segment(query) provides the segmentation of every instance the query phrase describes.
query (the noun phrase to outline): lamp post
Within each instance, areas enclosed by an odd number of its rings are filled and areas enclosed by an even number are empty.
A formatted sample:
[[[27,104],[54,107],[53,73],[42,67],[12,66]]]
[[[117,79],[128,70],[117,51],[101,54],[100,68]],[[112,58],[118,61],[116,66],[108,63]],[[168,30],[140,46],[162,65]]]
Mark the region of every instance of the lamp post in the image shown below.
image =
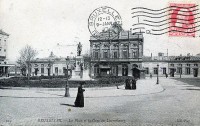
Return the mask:
[[[180,72],[179,70],[180,74],[180,78],[181,78],[182,70],[182,64],[179,65],[181,65],[180,68]]]
[[[155,84],[159,84],[159,79],[158,75],[159,71],[159,64],[157,64],[157,83]]]
[[[70,97],[69,90],[68,77],[68,70],[69,60],[70,62],[69,57],[67,57],[66,59],[67,69],[66,74],[67,78],[66,76],[67,80],[65,88],[65,97]]]

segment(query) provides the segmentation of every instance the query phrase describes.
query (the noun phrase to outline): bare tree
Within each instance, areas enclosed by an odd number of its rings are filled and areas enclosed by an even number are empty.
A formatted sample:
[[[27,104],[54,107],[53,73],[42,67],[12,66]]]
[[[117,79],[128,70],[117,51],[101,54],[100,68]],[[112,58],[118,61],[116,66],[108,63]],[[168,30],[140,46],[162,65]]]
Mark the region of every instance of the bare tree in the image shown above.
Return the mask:
[[[26,70],[27,68],[28,74],[28,81],[30,78],[30,61],[33,60],[38,53],[37,51],[30,46],[28,45],[27,45],[19,51],[20,55],[19,59],[18,59],[17,63],[20,65],[21,69],[24,69],[24,66]]]

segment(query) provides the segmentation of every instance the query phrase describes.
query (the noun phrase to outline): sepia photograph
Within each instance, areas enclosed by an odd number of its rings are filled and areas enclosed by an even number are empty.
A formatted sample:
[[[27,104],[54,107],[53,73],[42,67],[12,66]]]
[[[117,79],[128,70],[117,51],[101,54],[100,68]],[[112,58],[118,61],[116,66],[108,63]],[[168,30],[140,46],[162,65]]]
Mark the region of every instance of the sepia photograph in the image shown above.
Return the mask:
[[[0,126],[200,126],[200,11],[200,0],[102,0],[0,0]]]

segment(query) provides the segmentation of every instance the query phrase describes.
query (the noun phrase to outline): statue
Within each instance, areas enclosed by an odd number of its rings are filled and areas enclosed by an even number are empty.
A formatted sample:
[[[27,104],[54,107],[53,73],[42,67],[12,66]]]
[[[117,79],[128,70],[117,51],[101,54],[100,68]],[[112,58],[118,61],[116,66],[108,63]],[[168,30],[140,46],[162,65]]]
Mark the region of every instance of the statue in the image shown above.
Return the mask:
[[[77,49],[77,56],[80,56],[81,55],[82,47],[81,43],[79,42]]]

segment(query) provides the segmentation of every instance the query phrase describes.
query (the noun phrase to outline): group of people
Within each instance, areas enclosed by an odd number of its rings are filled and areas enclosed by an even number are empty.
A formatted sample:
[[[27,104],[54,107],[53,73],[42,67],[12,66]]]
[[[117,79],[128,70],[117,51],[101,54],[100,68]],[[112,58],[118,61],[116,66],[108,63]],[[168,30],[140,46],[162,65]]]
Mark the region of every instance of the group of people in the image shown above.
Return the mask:
[[[125,84],[125,89],[130,89],[135,90],[136,88],[136,79],[126,79]]]

